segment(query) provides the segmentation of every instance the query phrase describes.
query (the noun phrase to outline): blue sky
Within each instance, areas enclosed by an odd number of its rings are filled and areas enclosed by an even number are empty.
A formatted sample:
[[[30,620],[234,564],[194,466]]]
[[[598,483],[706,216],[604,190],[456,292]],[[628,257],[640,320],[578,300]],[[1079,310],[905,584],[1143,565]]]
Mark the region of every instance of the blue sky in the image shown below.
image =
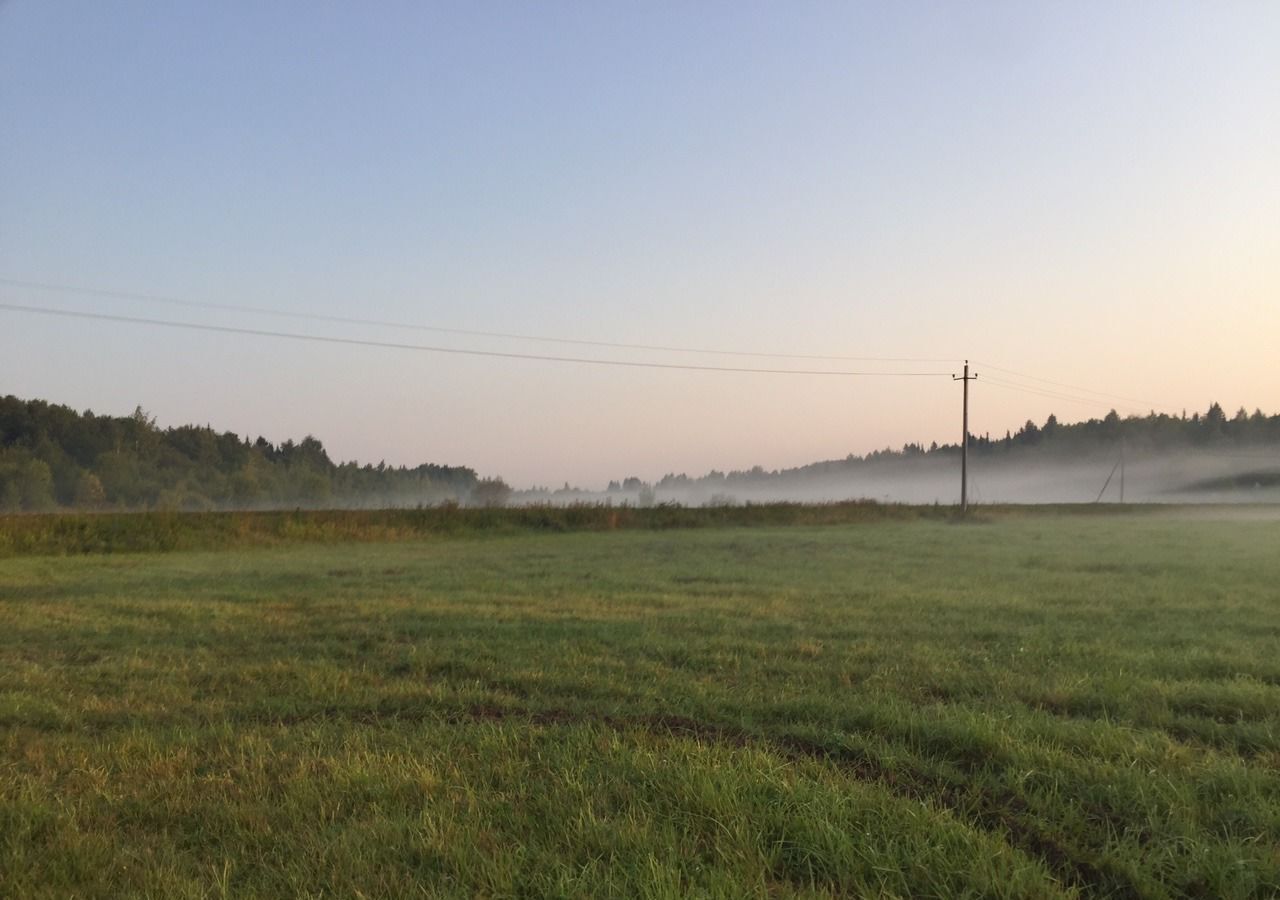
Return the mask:
[[[1280,4],[1184,4],[417,4],[50,4],[9,0],[0,18],[0,277],[451,327],[602,340],[816,354],[972,358],[1045,379],[1194,410],[1211,401],[1280,410]],[[910,441],[955,440],[959,391],[946,379],[814,378],[612,369],[286,342],[0,312],[0,391],[125,414],[140,403],[167,424],[194,421],[277,439],[314,432],[341,458],[465,463],[520,483],[596,483],[621,475],[796,464]],[[187,310],[0,284],[4,302],[518,352],[556,352],[553,346]],[[974,430],[999,432],[1052,411],[1067,420],[1107,412],[1102,406],[991,386],[974,394]],[[717,357],[598,350],[612,357],[715,364]]]

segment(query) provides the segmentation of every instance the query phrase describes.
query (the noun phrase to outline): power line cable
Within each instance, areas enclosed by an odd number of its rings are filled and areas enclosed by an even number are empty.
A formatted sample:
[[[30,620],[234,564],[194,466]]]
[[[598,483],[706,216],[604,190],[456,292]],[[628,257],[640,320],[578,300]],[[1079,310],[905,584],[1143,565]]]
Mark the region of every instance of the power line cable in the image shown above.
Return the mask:
[[[496,358],[547,361],[624,367],[778,375],[885,377],[949,377],[949,372],[891,372],[781,369],[717,366],[559,356],[442,347],[395,342],[328,336],[250,328],[185,322],[45,307],[38,307],[0,302],[0,309],[41,315],[147,325],[228,334],[246,335],[315,342]]]
[[[856,356],[776,353],[590,340],[455,328],[373,319],[291,311],[262,307],[201,301],[136,292],[26,280],[0,276],[0,284],[29,289],[156,303],[187,308],[227,311],[305,320],[412,330],[477,337],[623,349],[744,357],[822,361],[859,362],[956,362],[946,358]],[[982,366],[1016,377],[1122,401],[1141,403],[1149,402],[1041,378],[983,362]],[[1108,404],[1039,387],[992,379],[993,384],[1042,396],[1103,406]],[[581,359],[574,357],[546,357],[536,354],[502,354],[491,351],[468,351],[437,347],[423,349],[479,355],[505,355],[510,358],[541,358],[613,365],[622,365],[619,361]],[[799,374],[818,374],[809,370],[781,370],[693,365],[686,368],[714,371],[753,371],[776,373],[795,371]],[[636,363],[645,367],[681,368],[677,364]],[[246,328],[250,332],[283,336],[287,334]],[[319,336],[298,335],[298,339],[330,340]],[[163,324],[159,321],[137,317],[137,321],[153,324]],[[196,327],[182,323],[169,323],[171,327]],[[870,375],[889,374],[860,372],[844,374]],[[24,311],[36,311],[43,308],[26,307]],[[409,346],[389,342],[385,346]],[[900,373],[906,375],[934,373]]]
[[[591,340],[465,329],[374,319],[292,311],[244,305],[198,301],[173,297],[89,287],[65,285],[0,277],[0,284],[35,290],[155,303],[188,308],[227,311],[305,320],[411,330],[476,337],[622,349],[726,356],[822,361],[857,362],[954,363],[955,359],[911,357],[883,357],[777,353]]]
[[[1108,408],[1112,406],[1111,402],[1101,398],[1081,396],[1038,386],[1003,379],[997,376],[985,375],[983,379],[986,383],[1048,397],[1078,401]]]
[[[1092,406],[1098,409],[1121,412],[1127,415],[1142,415],[1150,412],[1141,408],[1105,401],[1098,398],[1082,397],[1058,392],[1048,391],[1011,382],[1004,381],[987,376],[984,380],[992,386],[1004,390],[1010,390],[1047,398]]]
[[[1063,393],[1049,391],[1005,381],[988,376],[983,379],[984,383],[1002,389],[1022,392],[1048,398],[1062,400],[1090,405],[1100,408],[1113,409],[1115,405],[1097,398],[1089,398],[1074,396]],[[1121,404],[1127,411],[1140,412],[1144,411],[1137,407],[1131,407]]]
[[[1070,384],[1037,377],[1001,367],[985,362],[975,361],[975,364],[1001,372],[1005,374],[1070,390],[1126,402],[1152,406],[1168,406],[1145,399],[1130,397],[1099,391]]]

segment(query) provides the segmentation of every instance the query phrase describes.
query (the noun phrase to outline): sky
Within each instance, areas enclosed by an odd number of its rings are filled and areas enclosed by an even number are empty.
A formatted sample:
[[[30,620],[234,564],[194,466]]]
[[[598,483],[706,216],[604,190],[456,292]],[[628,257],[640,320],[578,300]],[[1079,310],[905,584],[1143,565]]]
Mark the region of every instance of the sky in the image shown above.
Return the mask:
[[[1054,413],[1064,421],[1131,411],[1280,406],[1280,3],[1181,3],[378,3],[0,3],[0,303],[447,348],[710,366],[939,373],[925,377],[768,374],[601,366],[302,341],[0,310],[0,392],[121,415],[141,405],[166,426],[192,422],[278,441],[314,433],[337,459],[467,465],[515,484],[598,487],[611,478],[797,465],[907,443],[959,440],[961,359],[974,359],[971,429],[996,434]],[[21,281],[302,313],[564,339],[815,356],[918,358],[941,362],[845,361],[743,357],[488,338],[192,307],[26,286]]]

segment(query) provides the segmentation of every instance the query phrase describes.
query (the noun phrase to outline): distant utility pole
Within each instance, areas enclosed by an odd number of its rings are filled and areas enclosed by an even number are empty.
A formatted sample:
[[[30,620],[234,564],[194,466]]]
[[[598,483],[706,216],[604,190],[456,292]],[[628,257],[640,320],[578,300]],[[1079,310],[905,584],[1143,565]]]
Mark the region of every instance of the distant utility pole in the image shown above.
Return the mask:
[[[962,377],[953,375],[953,380],[961,380],[963,384],[963,399],[962,458],[961,487],[960,509],[962,514],[967,513],[967,463],[969,430],[968,426],[969,382],[978,378],[977,373],[969,375],[969,362],[965,359]]]
[[[1125,443],[1122,436],[1120,444],[1120,471],[1119,494],[1119,502],[1124,505],[1125,499]]]
[[[1099,504],[1116,473],[1118,469],[1121,473],[1120,492],[1120,502],[1123,503],[1124,497],[1123,489],[1124,469],[1124,457],[1122,448],[1120,457],[1113,466],[1097,497],[1094,502]]]

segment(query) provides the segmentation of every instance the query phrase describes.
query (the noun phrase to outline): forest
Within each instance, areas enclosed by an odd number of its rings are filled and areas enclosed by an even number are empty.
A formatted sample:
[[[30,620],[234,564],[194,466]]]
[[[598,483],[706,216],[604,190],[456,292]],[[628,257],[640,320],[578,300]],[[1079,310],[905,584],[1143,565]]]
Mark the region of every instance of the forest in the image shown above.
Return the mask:
[[[451,503],[485,506],[579,496],[579,489],[514,491],[498,477],[482,478],[470,467],[426,463],[412,467],[333,462],[320,440],[312,436],[277,443],[194,425],[161,428],[140,406],[129,416],[96,415],[49,402],[8,396],[0,399],[0,512],[157,509],[371,508],[429,506]],[[1052,462],[1112,451],[1121,444],[1136,455],[1241,447],[1280,449],[1280,416],[1242,409],[1230,416],[1215,402],[1203,413],[1120,417],[1114,410],[1103,418],[1063,424],[1051,414],[1042,425],[1031,421],[1001,437],[971,435],[970,452],[980,458],[1003,454],[1022,460]],[[699,477],[670,473],[652,485],[637,477],[611,482],[605,494],[645,505],[655,489],[695,485],[706,490],[773,481],[792,481],[880,465],[958,456],[959,442],[948,444],[915,444],[780,470],[713,471]]]
[[[1230,417],[1216,401],[1203,413],[1173,415],[1160,413],[1122,417],[1113,409],[1105,417],[1064,424],[1052,413],[1041,426],[1029,419],[1020,429],[1007,431],[1003,437],[992,437],[989,433],[969,435],[971,460],[1006,458],[1011,462],[1042,463],[1047,467],[1092,456],[1113,455],[1122,445],[1134,458],[1248,448],[1280,451],[1280,415],[1265,415],[1260,409],[1250,413],[1242,407]],[[700,477],[669,473],[651,487],[657,490],[695,487],[705,491],[777,483],[798,483],[821,477],[913,462],[934,463],[960,456],[960,442],[949,443],[908,443],[899,449],[885,448],[862,455],[850,454],[845,458],[811,463],[799,467],[767,470],[759,466],[746,470],[712,471]],[[649,486],[634,477],[608,485],[612,493],[643,490]]]
[[[411,468],[332,461],[320,440],[310,436],[275,444],[259,436],[255,440],[203,426],[186,425],[161,429],[140,406],[128,417],[79,413],[65,406],[8,396],[0,400],[0,512],[70,509],[166,509],[362,507],[432,505],[448,502],[501,503],[509,489],[496,479],[480,479],[471,468],[428,464]]]

